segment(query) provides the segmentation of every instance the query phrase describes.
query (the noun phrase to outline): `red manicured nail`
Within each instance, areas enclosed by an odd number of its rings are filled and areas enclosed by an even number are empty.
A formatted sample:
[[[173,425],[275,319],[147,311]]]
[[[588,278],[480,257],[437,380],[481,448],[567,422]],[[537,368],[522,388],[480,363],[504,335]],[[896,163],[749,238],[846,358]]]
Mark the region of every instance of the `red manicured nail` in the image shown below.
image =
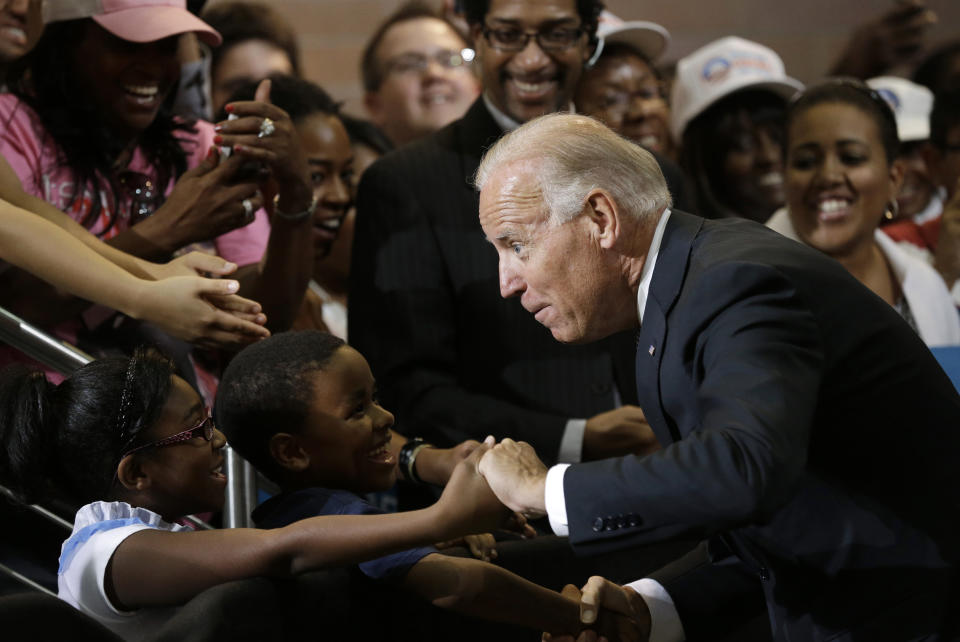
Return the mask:
[[[206,157],[207,161],[213,159],[215,155],[215,151],[214,148],[210,148]]]
[[[213,139],[214,143],[218,144],[222,143],[223,139],[224,138],[220,135],[215,135]]]
[[[234,150],[238,152],[246,150],[246,146],[245,146],[238,144],[233,146]]]
[[[234,110],[234,106],[231,104],[227,104],[224,109],[228,112],[233,112]]]

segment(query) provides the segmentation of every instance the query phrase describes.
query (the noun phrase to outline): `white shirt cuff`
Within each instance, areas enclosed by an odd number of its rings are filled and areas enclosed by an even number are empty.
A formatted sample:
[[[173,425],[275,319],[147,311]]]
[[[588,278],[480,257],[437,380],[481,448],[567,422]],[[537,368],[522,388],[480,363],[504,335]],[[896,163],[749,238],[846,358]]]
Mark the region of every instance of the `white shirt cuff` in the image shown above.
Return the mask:
[[[686,639],[683,627],[671,597],[660,583],[650,578],[644,578],[625,585],[636,591],[646,603],[650,612],[651,624],[649,642],[681,642]]]
[[[566,470],[571,464],[558,464],[548,469],[545,485],[545,506],[550,525],[555,534],[559,536],[565,536],[569,533],[563,485],[563,478]]]
[[[582,461],[582,447],[586,424],[586,419],[570,419],[566,423],[560,444],[557,462],[578,463]]]

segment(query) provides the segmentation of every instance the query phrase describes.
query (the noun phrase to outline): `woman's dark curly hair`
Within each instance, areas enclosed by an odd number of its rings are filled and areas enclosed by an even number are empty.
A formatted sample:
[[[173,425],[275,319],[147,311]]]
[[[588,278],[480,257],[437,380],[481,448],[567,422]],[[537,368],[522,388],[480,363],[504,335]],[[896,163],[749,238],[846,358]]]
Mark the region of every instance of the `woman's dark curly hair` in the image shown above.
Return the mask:
[[[117,135],[109,120],[88,96],[90,88],[82,86],[74,64],[85,64],[73,55],[82,40],[95,23],[90,18],[49,24],[32,52],[13,65],[8,80],[10,91],[36,112],[46,131],[58,147],[58,166],[69,168],[75,185],[69,205],[82,199],[85,189],[91,187],[95,194],[103,190],[112,196],[114,215],[106,229],[115,225],[120,197],[120,182],[114,162],[129,142]],[[138,136],[137,143],[155,172],[157,185],[164,189],[171,179],[179,178],[187,169],[187,155],[176,135],[178,131],[194,133],[193,124],[175,119],[171,108],[176,95],[170,93],[153,122]],[[100,198],[93,198],[91,209],[80,222],[90,228],[98,217],[102,207]]]

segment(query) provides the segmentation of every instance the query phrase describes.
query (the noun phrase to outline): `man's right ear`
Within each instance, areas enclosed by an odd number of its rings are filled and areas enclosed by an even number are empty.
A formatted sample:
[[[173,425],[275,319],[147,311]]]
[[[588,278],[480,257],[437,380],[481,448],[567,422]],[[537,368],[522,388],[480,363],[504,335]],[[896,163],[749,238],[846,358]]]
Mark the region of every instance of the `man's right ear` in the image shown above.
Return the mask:
[[[281,432],[273,435],[268,443],[271,456],[276,463],[284,469],[296,472],[300,472],[307,469],[310,464],[310,457],[300,446],[299,441],[296,435]]]

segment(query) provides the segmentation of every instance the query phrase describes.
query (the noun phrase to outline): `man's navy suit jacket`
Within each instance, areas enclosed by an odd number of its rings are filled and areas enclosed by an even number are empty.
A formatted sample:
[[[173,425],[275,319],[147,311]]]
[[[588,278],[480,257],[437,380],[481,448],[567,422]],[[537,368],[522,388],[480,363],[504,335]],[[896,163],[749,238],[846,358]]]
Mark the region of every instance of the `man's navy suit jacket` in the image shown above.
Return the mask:
[[[923,343],[891,307],[859,283],[841,265],[813,250],[748,221],[709,221],[674,210],[667,225],[654,270],[636,350],[638,400],[664,448],[653,455],[573,465],[563,477],[571,543],[582,552],[631,547],[704,529],[723,542],[763,588],[776,640],[851,639],[909,639],[938,631],[956,598],[958,547],[960,543],[960,397]],[[723,602],[733,587],[709,579],[721,566],[708,563],[667,584],[691,639],[710,633],[698,630],[698,616]]]

